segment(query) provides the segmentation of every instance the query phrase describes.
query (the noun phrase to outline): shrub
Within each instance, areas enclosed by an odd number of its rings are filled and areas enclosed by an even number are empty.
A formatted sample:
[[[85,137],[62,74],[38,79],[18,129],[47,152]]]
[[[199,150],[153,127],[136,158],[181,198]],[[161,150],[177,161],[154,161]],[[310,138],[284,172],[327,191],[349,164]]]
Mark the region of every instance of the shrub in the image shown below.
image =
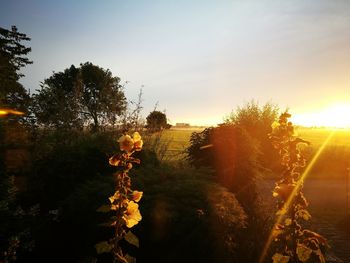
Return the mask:
[[[219,182],[237,195],[238,199],[248,213],[254,210],[255,204],[257,197],[255,182],[259,166],[257,160],[258,150],[256,141],[248,135],[245,130],[233,125],[222,125],[219,127],[206,129],[201,133],[193,133],[190,140],[191,144],[187,151],[189,161],[197,167],[204,165],[211,167],[215,170],[215,174]]]
[[[52,209],[56,209],[60,202],[74,191],[76,187],[90,179],[100,177],[111,172],[111,169],[106,161],[113,151],[116,146],[111,137],[106,134],[95,134],[71,133],[65,134],[67,140],[63,143],[57,142],[57,138],[61,138],[62,134],[57,133],[49,135],[38,143],[34,148],[32,170],[29,176],[28,187],[28,193],[30,198],[39,202],[45,210]]]
[[[141,205],[142,221],[136,228],[140,241],[140,249],[137,262],[239,262],[240,248],[240,242],[245,230],[247,216],[233,194],[214,182],[211,177],[205,169],[182,168],[178,169],[168,165],[162,164],[158,167],[147,166],[145,162],[141,169],[134,172],[134,184],[145,191]]]
[[[251,137],[255,139],[260,151],[258,158],[260,163],[266,170],[270,170],[273,172],[279,172],[281,168],[278,159],[278,153],[273,147],[270,140],[269,141],[268,135],[271,131],[271,124],[276,120],[278,116],[279,108],[275,105],[271,103],[267,103],[261,106],[255,101],[247,102],[244,106],[238,108],[234,111],[226,118],[225,123],[234,125],[239,127],[247,132]]]

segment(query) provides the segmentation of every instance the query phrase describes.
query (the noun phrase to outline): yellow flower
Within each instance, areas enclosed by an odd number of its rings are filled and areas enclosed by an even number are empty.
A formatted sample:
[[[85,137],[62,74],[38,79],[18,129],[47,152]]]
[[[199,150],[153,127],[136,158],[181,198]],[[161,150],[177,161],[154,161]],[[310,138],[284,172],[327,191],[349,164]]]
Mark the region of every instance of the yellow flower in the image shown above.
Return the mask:
[[[117,154],[116,154],[109,159],[109,164],[113,166],[118,166],[121,161],[121,155]]]
[[[116,191],[113,196],[109,197],[109,202],[110,200],[111,204],[115,203],[113,202],[117,200],[120,198],[120,194],[119,191]]]
[[[134,132],[133,134],[133,138],[135,142],[138,141],[142,140],[141,139],[141,137],[139,133],[138,132]]]
[[[120,146],[120,150],[122,151],[131,152],[133,150],[134,144],[134,140],[129,136],[131,135],[124,135],[120,137],[118,141]]]
[[[139,191],[133,191],[132,196],[132,200],[136,202],[139,202],[143,195],[143,192]]]
[[[141,151],[143,144],[143,140],[141,138],[140,134],[138,132],[134,132],[133,137],[134,143],[134,147],[135,151]]]
[[[280,123],[276,121],[274,121],[271,126],[271,127],[273,130],[279,127],[280,125]]]
[[[131,200],[128,204],[127,210],[126,210],[124,215],[123,216],[124,221],[125,219],[126,225],[129,229],[130,228],[137,224],[142,218],[142,217],[138,208],[138,204],[132,201]]]

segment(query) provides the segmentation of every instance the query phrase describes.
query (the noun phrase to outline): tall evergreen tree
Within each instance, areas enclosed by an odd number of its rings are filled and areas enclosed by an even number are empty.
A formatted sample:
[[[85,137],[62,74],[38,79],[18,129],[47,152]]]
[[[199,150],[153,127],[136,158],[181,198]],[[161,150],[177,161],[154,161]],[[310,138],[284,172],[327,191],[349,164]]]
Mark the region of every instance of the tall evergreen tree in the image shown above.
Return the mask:
[[[20,78],[24,76],[23,74],[19,72],[22,67],[32,63],[26,56],[32,49],[20,43],[24,41],[29,41],[30,39],[27,35],[19,32],[18,31],[16,26],[12,26],[11,30],[0,27],[0,106],[12,107],[24,111],[27,109],[29,101],[29,94],[22,85],[18,82]]]

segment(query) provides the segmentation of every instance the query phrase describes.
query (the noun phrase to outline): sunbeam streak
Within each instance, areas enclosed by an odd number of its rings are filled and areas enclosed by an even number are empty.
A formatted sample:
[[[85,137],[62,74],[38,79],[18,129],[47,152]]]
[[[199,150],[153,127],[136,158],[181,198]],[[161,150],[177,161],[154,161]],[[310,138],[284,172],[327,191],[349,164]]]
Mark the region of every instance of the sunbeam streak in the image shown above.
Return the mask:
[[[297,183],[289,197],[285,203],[282,209],[287,212],[289,208],[299,190],[302,185],[304,180],[309,173],[312,168],[317,161],[319,157],[333,136],[334,136],[335,130],[332,130],[331,132],[323,143],[317,151],[316,153],[307,166],[305,170],[300,178]],[[282,221],[284,214],[280,214],[277,218],[265,245],[259,260],[259,263],[264,263],[267,254],[274,237],[274,230]]]

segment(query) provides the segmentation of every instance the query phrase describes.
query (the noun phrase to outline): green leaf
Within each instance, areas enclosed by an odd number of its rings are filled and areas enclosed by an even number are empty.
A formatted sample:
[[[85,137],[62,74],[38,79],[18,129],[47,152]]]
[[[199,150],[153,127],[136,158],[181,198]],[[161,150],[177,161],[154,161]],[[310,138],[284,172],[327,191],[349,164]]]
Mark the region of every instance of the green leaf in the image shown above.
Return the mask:
[[[137,236],[135,235],[130,231],[128,231],[126,235],[124,237],[125,240],[129,243],[139,248],[139,240]]]
[[[289,262],[290,257],[279,253],[275,253],[272,258],[273,262],[274,263],[285,263]]]
[[[311,254],[313,250],[308,247],[306,247],[306,246],[302,244],[298,244],[296,251],[298,258],[300,261],[305,262],[309,259]]]
[[[98,212],[107,213],[111,211],[110,206],[111,205],[103,205],[99,207],[96,211]]]
[[[109,244],[107,241],[103,241],[98,243],[95,245],[95,248],[98,254],[107,253],[108,253],[113,249],[113,245]]]

